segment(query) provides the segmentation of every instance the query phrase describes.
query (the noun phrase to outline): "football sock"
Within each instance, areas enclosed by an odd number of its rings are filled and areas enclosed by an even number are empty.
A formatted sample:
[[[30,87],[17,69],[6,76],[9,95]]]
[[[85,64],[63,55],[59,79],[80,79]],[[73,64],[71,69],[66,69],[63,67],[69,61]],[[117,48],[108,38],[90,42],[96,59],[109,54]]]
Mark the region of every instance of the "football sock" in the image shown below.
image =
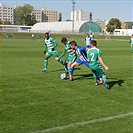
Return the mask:
[[[97,77],[93,72],[93,75],[95,83],[97,82]]]
[[[72,67],[70,67],[70,75],[73,75],[74,68]]]
[[[104,82],[105,84],[106,82],[106,76],[104,75],[103,74],[102,78]]]
[[[44,68],[47,68],[48,64],[48,60],[44,60]]]
[[[70,76],[70,67],[68,67],[68,72]]]
[[[63,62],[60,58],[59,62],[63,65]]]

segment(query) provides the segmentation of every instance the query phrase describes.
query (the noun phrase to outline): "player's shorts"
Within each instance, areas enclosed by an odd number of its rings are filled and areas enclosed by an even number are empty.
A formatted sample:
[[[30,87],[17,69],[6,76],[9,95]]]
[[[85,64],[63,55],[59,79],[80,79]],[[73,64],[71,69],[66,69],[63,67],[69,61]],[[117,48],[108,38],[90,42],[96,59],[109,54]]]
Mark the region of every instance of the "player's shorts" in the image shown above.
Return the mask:
[[[129,45],[132,47],[133,47],[133,44]]]
[[[88,61],[83,61],[80,59],[76,59],[78,60],[74,61],[80,65],[84,64],[85,65],[89,68],[90,68],[89,63]]]
[[[101,75],[102,76],[105,74],[104,71],[101,66],[96,67],[94,68],[95,67],[91,68],[90,66],[90,68],[93,72],[93,73],[97,74],[97,73]]]
[[[76,60],[76,56],[69,56],[66,58],[66,62],[69,63],[69,62],[72,63]]]
[[[91,48],[91,45],[86,45],[87,50],[89,48]]]
[[[47,57],[51,57],[52,56],[56,58],[56,57],[60,57],[58,56],[58,52],[56,51],[48,51],[46,54]]]

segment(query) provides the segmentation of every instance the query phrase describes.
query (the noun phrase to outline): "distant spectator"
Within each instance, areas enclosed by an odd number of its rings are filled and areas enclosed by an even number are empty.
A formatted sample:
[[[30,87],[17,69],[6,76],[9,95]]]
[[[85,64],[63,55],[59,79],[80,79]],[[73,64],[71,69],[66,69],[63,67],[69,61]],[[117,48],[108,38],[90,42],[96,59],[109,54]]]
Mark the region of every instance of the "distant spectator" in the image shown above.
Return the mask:
[[[34,34],[32,34],[32,40],[34,40]]]

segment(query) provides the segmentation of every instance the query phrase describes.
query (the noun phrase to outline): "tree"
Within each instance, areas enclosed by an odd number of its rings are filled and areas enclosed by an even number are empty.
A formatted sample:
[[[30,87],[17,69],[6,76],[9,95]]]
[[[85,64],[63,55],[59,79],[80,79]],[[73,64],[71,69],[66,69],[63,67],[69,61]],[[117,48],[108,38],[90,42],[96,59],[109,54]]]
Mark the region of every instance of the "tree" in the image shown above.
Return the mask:
[[[121,22],[116,18],[111,18],[106,26],[107,27],[106,31],[111,33],[114,32],[115,29],[121,29]]]
[[[34,14],[32,14],[33,8],[34,7],[29,4],[25,4],[23,7],[19,6],[15,9],[14,17],[15,19],[15,24],[22,25],[32,25],[36,23],[36,20]]]
[[[11,25],[12,24],[9,20],[5,20],[4,23],[4,25]]]
[[[3,24],[2,20],[0,18],[0,25]]]

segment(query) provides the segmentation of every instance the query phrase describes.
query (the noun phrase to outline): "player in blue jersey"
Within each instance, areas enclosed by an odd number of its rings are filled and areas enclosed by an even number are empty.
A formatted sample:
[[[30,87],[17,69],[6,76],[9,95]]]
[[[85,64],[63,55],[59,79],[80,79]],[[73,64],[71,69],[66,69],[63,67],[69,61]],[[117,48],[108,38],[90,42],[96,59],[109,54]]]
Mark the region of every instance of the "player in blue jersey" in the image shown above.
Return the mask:
[[[71,41],[70,44],[73,50],[75,50],[75,51],[78,57],[79,55],[79,58],[71,65],[70,72],[70,77],[69,78],[71,82],[73,79],[73,75],[74,67],[78,66],[83,64],[89,68],[89,63],[87,57],[86,48],[82,46],[78,46],[76,42],[75,41]]]
[[[89,34],[87,34],[85,39],[84,39],[86,47],[86,51],[87,51],[91,48],[91,44],[90,43],[91,39]]]

